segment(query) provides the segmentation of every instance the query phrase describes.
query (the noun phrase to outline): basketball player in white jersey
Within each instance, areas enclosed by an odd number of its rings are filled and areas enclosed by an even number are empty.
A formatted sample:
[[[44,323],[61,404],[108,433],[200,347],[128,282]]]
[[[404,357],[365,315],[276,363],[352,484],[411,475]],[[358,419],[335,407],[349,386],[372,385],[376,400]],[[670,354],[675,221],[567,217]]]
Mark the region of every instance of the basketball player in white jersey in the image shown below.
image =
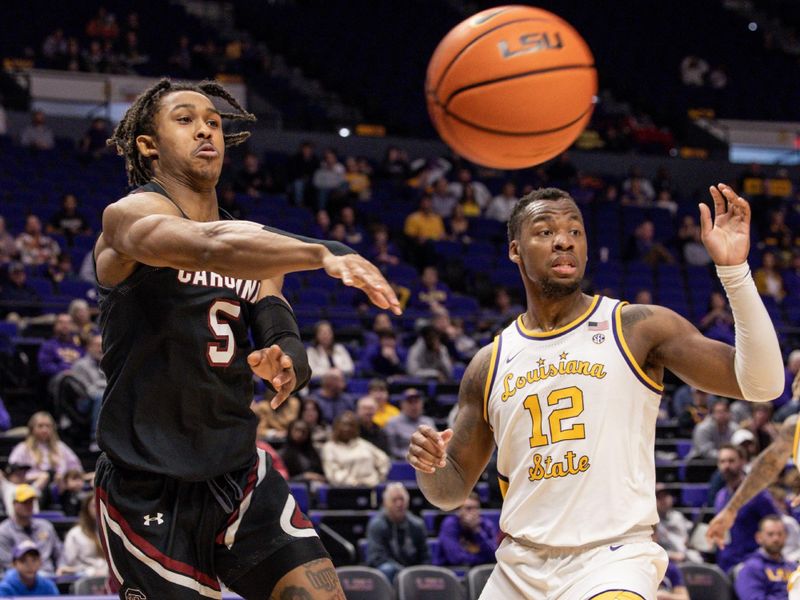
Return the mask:
[[[786,418],[780,428],[778,437],[753,460],[748,474],[724,508],[712,520],[706,533],[707,539],[720,547],[724,547],[727,532],[731,529],[740,508],[776,480],[790,459],[796,467],[800,468],[800,419],[796,413]],[[790,600],[800,600],[800,568],[792,574],[788,584]],[[800,396],[800,374],[799,372],[792,383],[792,399],[797,400]],[[793,506],[800,504],[800,496],[796,496],[792,501]]]
[[[628,305],[609,298],[585,295],[579,290],[587,260],[587,244],[581,212],[567,192],[551,188],[536,191],[520,199],[509,221],[509,259],[518,265],[526,292],[528,310],[471,360],[461,383],[458,417],[453,429],[440,433],[422,426],[412,436],[408,457],[425,497],[441,509],[450,510],[462,505],[498,445],[497,466],[504,498],[500,526],[507,536],[496,553],[498,563],[480,598],[571,600],[604,599],[653,599],[667,565],[667,554],[650,539],[658,519],[655,500],[654,438],[663,372],[667,367],[693,386],[721,396],[768,402],[782,392],[783,368],[777,337],[749,272],[750,206],[728,186],[711,187],[715,213],[701,205],[702,238],[728,294],[736,325],[736,348],[704,337],[691,323],[667,308],[649,305]]]

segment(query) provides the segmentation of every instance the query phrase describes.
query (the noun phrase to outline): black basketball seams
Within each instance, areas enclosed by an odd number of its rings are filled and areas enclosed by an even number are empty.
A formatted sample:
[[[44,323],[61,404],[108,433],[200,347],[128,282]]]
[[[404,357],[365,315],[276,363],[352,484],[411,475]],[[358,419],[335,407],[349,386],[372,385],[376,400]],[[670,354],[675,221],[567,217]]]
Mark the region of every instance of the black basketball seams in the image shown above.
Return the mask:
[[[478,35],[462,48],[451,60],[443,70],[436,84],[430,89],[426,90],[433,95],[435,100],[439,86],[452,66],[460,57],[468,49],[479,40],[489,34],[502,28],[516,23],[542,21],[550,23],[558,23],[552,19],[529,17],[511,20],[495,26]],[[565,23],[563,20],[559,22]]]
[[[572,126],[582,119],[593,110],[594,104],[590,104],[578,117],[567,123],[552,129],[524,132],[506,131],[485,127],[474,123],[450,111],[444,105],[442,108],[446,115],[463,124],[474,129],[497,135],[513,137],[538,136],[557,132]]]
[[[453,98],[459,94],[472,89],[525,77],[564,70],[581,69],[588,69],[595,70],[595,65],[575,64],[570,64],[533,70],[484,81],[464,86],[453,91],[444,103],[438,103],[446,110]]]

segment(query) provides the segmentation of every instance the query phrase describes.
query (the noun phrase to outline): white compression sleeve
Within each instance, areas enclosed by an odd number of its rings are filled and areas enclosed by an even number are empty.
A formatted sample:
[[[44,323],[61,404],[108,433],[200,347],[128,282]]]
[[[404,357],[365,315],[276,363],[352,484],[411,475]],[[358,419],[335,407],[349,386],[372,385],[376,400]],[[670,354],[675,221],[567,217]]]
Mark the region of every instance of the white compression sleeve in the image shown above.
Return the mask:
[[[729,300],[735,323],[735,374],[744,398],[751,401],[763,402],[775,399],[783,392],[784,382],[783,362],[780,347],[774,327],[764,305],[759,296],[747,262],[738,265],[730,266],[717,266],[716,270]]]

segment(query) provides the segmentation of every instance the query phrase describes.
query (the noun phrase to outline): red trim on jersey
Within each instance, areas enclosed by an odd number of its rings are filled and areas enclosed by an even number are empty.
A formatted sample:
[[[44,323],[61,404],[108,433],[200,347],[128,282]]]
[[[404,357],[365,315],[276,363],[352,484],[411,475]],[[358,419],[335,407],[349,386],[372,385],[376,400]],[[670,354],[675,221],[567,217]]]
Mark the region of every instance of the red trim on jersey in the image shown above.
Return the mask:
[[[107,495],[104,489],[100,487],[96,487],[94,500],[95,506],[97,526],[97,531],[104,553],[106,562],[111,565],[109,545],[104,533],[104,529],[100,521],[101,517],[100,502],[101,504],[100,496],[107,498]],[[117,593],[121,587],[121,583],[116,578],[113,569],[109,568],[109,573],[106,585],[111,593]]]
[[[107,493],[102,488],[97,488],[96,492],[106,505],[109,515],[121,528],[129,541],[151,559],[170,571],[190,577],[203,584],[217,591],[220,590],[219,582],[213,578],[188,564],[166,556],[146,540],[137,534],[121,514],[108,500]]]
[[[313,524],[304,516],[300,509],[298,504],[295,502],[295,508],[293,512],[292,516],[290,520],[290,524],[294,527],[298,529],[304,529],[313,528]]]

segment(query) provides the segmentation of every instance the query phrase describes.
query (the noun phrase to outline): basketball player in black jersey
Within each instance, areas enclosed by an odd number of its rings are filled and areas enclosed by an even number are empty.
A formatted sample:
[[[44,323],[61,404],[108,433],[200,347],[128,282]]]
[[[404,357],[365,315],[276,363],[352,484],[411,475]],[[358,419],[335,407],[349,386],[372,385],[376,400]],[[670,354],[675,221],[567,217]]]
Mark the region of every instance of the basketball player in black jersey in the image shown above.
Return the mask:
[[[256,420],[250,409],[253,372],[271,383],[275,390],[274,407],[307,381],[310,374],[294,315],[280,293],[284,273],[323,268],[331,276],[364,290],[377,306],[399,312],[398,300],[376,268],[344,246],[300,238],[250,222],[229,220],[218,208],[215,188],[220,175],[225,146],[243,141],[247,133],[223,135],[222,117],[253,120],[221,86],[208,82],[198,86],[176,85],[164,79],[136,99],[110,140],[125,157],[130,183],[138,189],[104,209],[102,231],[95,248],[104,351],[102,367],[109,378],[98,427],[98,443],[104,452],[96,466],[97,514],[112,581],[122,599],[168,599],[221,598],[220,581],[246,599],[345,599],[333,567],[321,542],[265,454],[255,446]],[[210,97],[225,99],[238,112],[219,113]]]

